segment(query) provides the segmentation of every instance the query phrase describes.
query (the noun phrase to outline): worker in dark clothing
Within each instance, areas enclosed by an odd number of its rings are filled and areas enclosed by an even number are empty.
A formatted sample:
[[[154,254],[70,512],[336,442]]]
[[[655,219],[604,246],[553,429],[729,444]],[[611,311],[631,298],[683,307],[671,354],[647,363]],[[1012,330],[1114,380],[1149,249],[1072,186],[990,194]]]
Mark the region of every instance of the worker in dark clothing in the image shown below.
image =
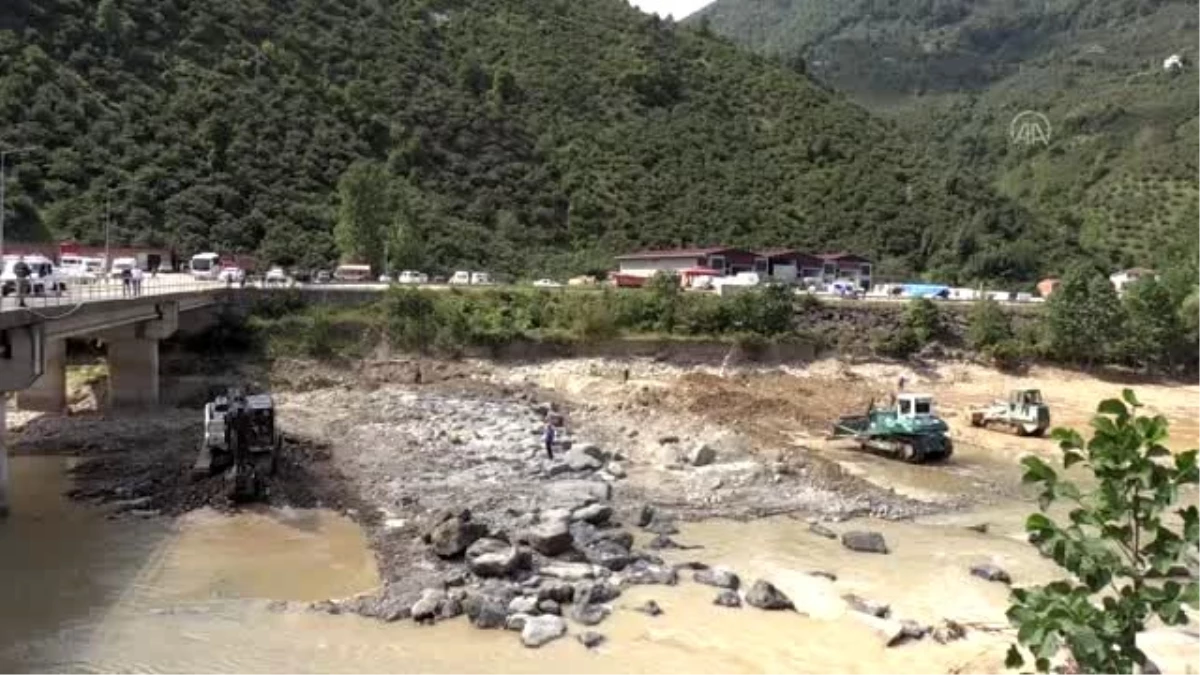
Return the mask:
[[[543,438],[547,455],[549,459],[553,459],[553,444],[555,440],[556,430],[553,424],[550,420],[547,420],[543,431]]]
[[[25,296],[28,285],[28,279],[31,274],[31,269],[24,259],[20,259],[14,266],[14,273],[17,278],[16,290],[17,292],[19,307],[26,307]]]
[[[132,289],[132,285],[133,277],[131,269],[126,268],[121,271],[121,276],[123,287],[123,296],[126,297],[130,296]]]

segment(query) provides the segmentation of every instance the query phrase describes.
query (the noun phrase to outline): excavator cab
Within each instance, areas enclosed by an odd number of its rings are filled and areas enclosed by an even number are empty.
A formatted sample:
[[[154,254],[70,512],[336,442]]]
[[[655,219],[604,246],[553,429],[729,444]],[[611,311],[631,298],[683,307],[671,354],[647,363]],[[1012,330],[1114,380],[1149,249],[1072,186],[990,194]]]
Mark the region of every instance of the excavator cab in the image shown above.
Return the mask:
[[[1010,393],[1010,403],[1017,407],[1022,407],[1040,405],[1044,403],[1039,389],[1026,389],[1024,390],[1015,390]]]

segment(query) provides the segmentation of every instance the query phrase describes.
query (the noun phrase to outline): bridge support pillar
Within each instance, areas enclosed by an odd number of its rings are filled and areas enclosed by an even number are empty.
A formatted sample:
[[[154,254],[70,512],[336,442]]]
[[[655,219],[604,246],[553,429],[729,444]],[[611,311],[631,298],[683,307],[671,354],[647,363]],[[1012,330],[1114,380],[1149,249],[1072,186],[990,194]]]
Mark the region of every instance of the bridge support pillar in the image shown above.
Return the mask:
[[[61,338],[49,338],[44,341],[44,351],[45,365],[42,373],[29,388],[19,392],[17,396],[17,408],[24,410],[48,412],[62,412],[67,408],[66,385],[66,340]]]
[[[120,335],[106,338],[107,361],[109,372],[109,402],[114,407],[139,407],[156,405],[159,401],[159,344],[157,339],[130,335]]]

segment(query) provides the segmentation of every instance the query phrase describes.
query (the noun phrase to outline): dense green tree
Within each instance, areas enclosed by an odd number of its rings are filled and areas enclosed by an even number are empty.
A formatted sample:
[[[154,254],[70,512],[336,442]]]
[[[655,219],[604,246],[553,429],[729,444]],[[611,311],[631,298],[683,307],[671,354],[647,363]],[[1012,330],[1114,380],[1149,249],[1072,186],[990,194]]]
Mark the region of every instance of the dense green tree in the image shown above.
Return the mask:
[[[1122,301],[1126,316],[1124,335],[1121,345],[1121,353],[1131,362],[1149,367],[1170,367],[1183,343],[1183,328],[1179,319],[1178,305],[1173,304],[1169,289],[1152,276],[1138,281],[1126,288]]]
[[[1013,331],[1011,319],[1008,315],[995,300],[988,298],[974,304],[969,314],[966,340],[969,347],[977,351],[981,351],[1013,338]]]
[[[338,182],[339,208],[334,234],[343,261],[370,264],[376,271],[384,268],[384,241],[394,217],[394,195],[390,179],[382,165],[376,162],[361,161],[352,164]]]
[[[1102,272],[1090,266],[1080,265],[1072,268],[1063,278],[1059,286],[1047,301],[1045,319],[1049,351],[1054,357],[1066,361],[1091,365],[1104,362],[1113,351],[1122,329],[1122,307],[1112,284]]]
[[[904,320],[904,327],[912,331],[919,345],[924,345],[930,341],[940,337],[944,329],[943,322],[939,309],[929,298],[919,298],[909,303],[905,309]]]

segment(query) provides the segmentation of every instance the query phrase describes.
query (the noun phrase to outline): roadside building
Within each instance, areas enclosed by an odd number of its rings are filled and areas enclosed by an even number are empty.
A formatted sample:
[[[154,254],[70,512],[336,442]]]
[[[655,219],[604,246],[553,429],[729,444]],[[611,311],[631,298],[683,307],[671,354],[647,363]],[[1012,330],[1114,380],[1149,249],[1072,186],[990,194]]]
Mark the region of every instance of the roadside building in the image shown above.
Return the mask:
[[[779,282],[806,285],[810,283],[821,283],[824,261],[819,257],[792,249],[778,248],[759,250],[755,270],[763,277]]]
[[[822,262],[822,281],[827,284],[840,280],[850,280],[863,290],[867,290],[871,287],[872,279],[872,266],[870,260],[859,255],[843,252],[821,254],[817,256]]]
[[[1061,283],[1061,280],[1057,278],[1047,278],[1038,282],[1036,286],[1037,291],[1040,297],[1047,298],[1056,290]]]
[[[1118,294],[1123,293],[1128,286],[1144,278],[1157,278],[1157,274],[1154,270],[1143,268],[1131,268],[1110,275],[1110,280]]]
[[[665,272],[682,276],[685,271],[694,268],[707,268],[715,270],[722,276],[754,271],[758,256],[752,251],[730,247],[717,246],[713,247],[639,251],[615,257],[619,267],[618,274],[625,277],[639,277],[648,278],[659,272]]]

